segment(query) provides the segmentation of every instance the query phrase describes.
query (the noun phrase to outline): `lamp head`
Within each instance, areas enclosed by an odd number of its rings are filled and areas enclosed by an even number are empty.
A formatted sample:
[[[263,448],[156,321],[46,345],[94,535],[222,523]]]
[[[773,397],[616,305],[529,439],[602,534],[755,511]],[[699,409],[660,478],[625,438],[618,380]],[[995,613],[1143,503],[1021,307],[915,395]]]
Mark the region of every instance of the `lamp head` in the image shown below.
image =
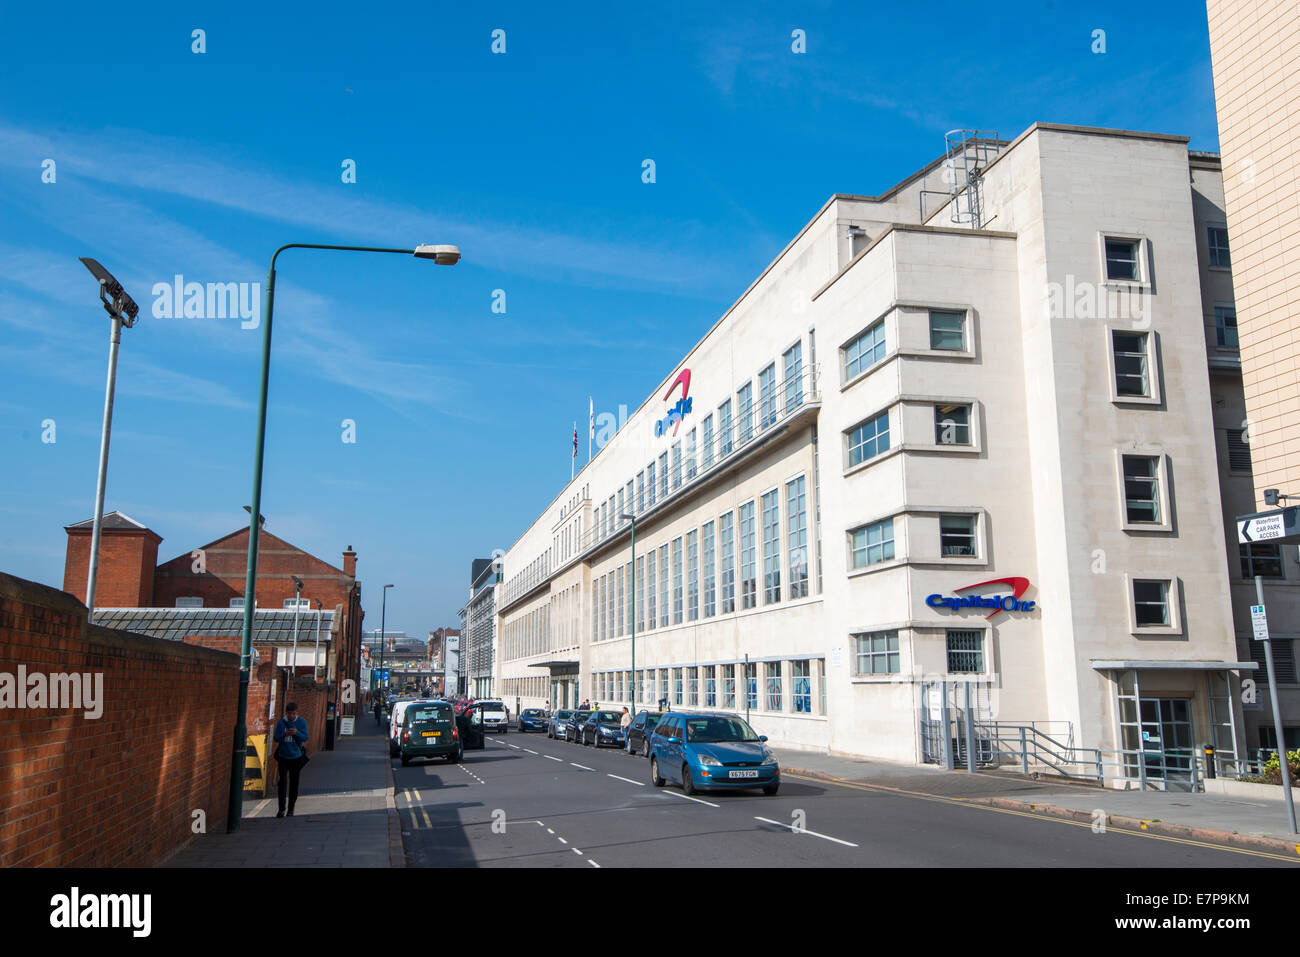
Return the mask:
[[[461,257],[460,249],[456,245],[442,244],[437,245],[427,244],[421,244],[414,249],[414,257],[433,260],[436,264],[445,265],[455,265]]]
[[[106,311],[110,316],[120,319],[125,326],[129,327],[133,326],[138,312],[138,306],[124,290],[119,282],[95,259],[80,256],[80,260],[98,281],[100,285],[100,297]]]

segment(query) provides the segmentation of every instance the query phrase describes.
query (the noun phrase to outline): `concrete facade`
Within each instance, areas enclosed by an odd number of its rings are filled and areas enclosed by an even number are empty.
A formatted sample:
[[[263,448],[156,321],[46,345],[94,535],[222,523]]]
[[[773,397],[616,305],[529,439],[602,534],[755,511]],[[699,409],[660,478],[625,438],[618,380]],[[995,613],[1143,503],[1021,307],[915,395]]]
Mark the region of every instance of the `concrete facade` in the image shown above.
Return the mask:
[[[1196,204],[1214,205],[1190,188],[1185,137],[1036,124],[1011,143],[985,143],[977,186],[979,223],[966,216],[972,192],[935,204],[928,197],[950,193],[943,156],[878,198],[836,194],[506,553],[497,601],[500,693],[534,706],[592,700],[632,706],[632,627],[641,686],[634,703],[749,711],[756,728],[780,745],[917,761],[929,758],[923,729],[937,684],[972,684],[983,720],[1049,725],[1072,744],[1109,750],[1141,748],[1139,731],[1230,752],[1245,748],[1238,679],[1252,670],[1238,647],[1230,569],[1220,482],[1227,451],[1214,441],[1216,423],[1232,412],[1233,368],[1210,375],[1204,296],[1225,294],[1201,262]],[[736,608],[726,607],[725,526],[730,525]],[[957,597],[1002,595],[1002,610],[957,606]],[[752,424],[738,421],[747,386],[752,392]],[[1148,704],[1178,717],[1147,718]],[[636,514],[634,555],[626,511]],[[755,681],[746,702],[745,662]],[[721,437],[727,401],[733,427]],[[1198,173],[1213,182],[1213,161]]]

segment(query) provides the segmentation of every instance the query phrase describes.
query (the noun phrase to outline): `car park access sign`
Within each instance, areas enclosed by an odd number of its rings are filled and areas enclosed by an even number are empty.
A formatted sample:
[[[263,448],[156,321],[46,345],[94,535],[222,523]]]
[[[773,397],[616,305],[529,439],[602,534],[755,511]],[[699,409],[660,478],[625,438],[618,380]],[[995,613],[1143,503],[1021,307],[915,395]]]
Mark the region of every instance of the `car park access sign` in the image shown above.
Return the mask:
[[[1246,544],[1256,542],[1300,542],[1300,508],[1293,506],[1270,511],[1237,516],[1237,524],[1239,543]]]

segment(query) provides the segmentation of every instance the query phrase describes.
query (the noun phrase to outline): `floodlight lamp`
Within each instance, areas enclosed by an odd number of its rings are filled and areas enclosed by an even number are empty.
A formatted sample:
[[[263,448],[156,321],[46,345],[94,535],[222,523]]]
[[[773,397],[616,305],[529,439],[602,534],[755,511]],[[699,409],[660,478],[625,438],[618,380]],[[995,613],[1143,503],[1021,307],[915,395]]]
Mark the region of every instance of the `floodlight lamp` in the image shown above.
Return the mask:
[[[122,321],[124,326],[132,327],[140,308],[125,291],[117,280],[95,259],[80,256],[80,260],[99,282],[101,301],[109,315]]]

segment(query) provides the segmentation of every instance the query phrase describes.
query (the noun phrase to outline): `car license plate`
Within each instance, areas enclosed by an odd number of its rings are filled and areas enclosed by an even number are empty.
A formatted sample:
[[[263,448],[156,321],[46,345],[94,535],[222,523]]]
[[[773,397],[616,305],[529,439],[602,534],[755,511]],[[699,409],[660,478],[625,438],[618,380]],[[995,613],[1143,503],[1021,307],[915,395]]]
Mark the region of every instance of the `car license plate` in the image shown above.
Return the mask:
[[[440,737],[440,731],[426,731],[422,733],[423,737]]]
[[[749,769],[747,770],[732,770],[728,773],[730,778],[758,778],[758,771],[753,769]]]

